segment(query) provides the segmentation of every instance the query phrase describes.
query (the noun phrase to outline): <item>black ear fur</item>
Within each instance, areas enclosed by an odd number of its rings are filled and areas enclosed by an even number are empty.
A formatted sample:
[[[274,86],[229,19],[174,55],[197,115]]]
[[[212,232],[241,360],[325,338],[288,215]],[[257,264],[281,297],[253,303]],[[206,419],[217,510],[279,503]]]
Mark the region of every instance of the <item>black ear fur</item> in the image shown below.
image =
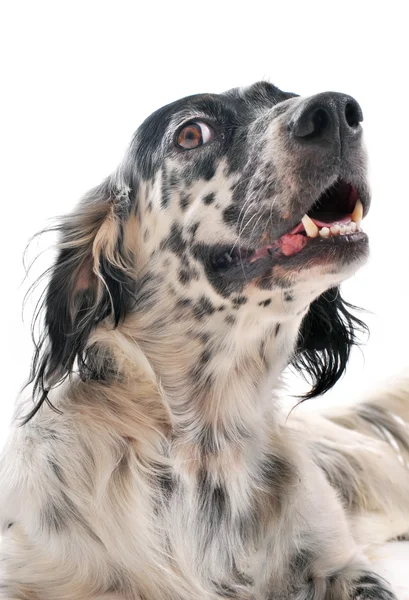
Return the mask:
[[[132,300],[134,281],[130,274],[132,266],[131,261],[123,242],[123,224],[129,209],[130,199],[128,193],[118,192],[108,179],[88,193],[73,213],[62,219],[58,228],[60,232],[59,254],[52,270],[44,301],[40,308],[45,314],[43,331],[37,343],[32,365],[30,381],[34,383],[34,397],[37,403],[24,420],[24,424],[33,417],[44,402],[53,407],[48,397],[49,390],[59,384],[74,370],[76,363],[83,368],[87,367],[86,347],[89,336],[98,323],[110,316],[113,326],[117,326],[124,317]]]
[[[302,399],[309,399],[323,394],[333,387],[345,372],[352,347],[359,344],[358,334],[368,333],[368,329],[364,322],[355,316],[350,311],[359,309],[345,301],[341,296],[339,287],[334,287],[326,291],[311,304],[310,309],[303,321],[294,358],[291,363],[307,380],[311,380],[312,388]]]

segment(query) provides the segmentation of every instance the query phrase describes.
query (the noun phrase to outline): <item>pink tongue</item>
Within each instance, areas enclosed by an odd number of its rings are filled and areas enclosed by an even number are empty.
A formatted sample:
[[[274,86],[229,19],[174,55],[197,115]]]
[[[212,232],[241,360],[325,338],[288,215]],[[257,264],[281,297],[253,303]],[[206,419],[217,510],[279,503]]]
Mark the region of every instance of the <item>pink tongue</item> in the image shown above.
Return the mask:
[[[301,251],[307,242],[307,237],[303,235],[299,234],[286,234],[279,239],[280,246],[282,253],[286,256],[290,256],[295,254]]]

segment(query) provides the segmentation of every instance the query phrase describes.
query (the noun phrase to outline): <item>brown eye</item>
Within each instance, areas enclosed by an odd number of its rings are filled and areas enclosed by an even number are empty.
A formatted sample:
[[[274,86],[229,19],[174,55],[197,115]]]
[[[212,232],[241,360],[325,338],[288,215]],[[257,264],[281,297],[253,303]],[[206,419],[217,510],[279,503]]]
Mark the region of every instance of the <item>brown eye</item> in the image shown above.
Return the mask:
[[[213,133],[209,126],[203,122],[192,122],[184,126],[179,132],[177,136],[177,145],[184,149],[193,149],[203,145],[210,141]]]

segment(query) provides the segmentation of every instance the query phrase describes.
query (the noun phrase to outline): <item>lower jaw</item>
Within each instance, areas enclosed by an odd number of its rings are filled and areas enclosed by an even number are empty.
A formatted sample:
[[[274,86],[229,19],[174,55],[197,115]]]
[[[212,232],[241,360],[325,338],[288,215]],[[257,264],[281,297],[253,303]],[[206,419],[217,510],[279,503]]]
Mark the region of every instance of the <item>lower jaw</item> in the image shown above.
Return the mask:
[[[355,233],[324,238],[320,237],[312,238],[307,238],[303,248],[299,252],[289,255],[283,253],[280,246],[265,246],[266,250],[255,259],[251,257],[242,261],[223,272],[219,272],[219,276],[228,281],[249,281],[264,276],[277,266],[281,271],[298,272],[320,266],[327,268],[334,272],[338,271],[342,276],[342,271],[353,264],[363,263],[367,257],[369,252],[368,235],[361,231]]]

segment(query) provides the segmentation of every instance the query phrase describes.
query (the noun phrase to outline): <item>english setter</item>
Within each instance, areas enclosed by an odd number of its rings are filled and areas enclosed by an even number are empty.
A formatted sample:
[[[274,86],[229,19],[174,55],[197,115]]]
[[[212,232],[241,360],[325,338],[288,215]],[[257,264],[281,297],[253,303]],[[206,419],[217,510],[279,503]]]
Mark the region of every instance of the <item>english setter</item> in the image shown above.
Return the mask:
[[[84,197],[73,213],[61,219],[59,253],[51,272],[44,302],[43,336],[37,343],[32,372],[34,401],[20,401],[0,464],[2,529],[0,597],[9,600],[222,600],[311,600],[394,599],[387,583],[372,572],[364,551],[371,546],[409,531],[409,380],[405,379],[362,404],[323,415],[287,415],[280,407],[278,392],[282,370],[291,363],[311,378],[310,398],[329,390],[343,373],[361,322],[340,295],[339,284],[358,270],[368,255],[368,237],[360,228],[370,204],[359,105],[351,96],[333,92],[301,98],[262,81],[248,88],[188,97],[161,108],[140,125],[118,170]]]

